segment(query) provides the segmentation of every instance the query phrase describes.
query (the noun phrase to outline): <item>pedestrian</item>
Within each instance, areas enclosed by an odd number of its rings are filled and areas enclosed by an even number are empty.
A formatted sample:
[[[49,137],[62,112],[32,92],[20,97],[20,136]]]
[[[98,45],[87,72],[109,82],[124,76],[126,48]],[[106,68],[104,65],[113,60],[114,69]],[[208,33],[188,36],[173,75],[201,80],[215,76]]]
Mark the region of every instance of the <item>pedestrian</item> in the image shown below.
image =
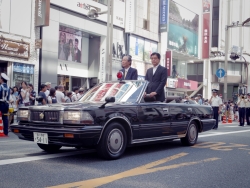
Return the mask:
[[[220,109],[222,105],[223,104],[221,99],[218,95],[217,92],[218,94],[218,90],[214,89],[212,91],[212,95],[209,101],[209,102],[211,105],[213,109],[214,116],[212,117],[216,120],[215,127],[214,125],[213,129],[218,129],[218,119],[220,111]]]
[[[48,97],[50,93],[51,86],[51,82],[46,82],[45,85],[47,86],[47,90],[45,92],[46,97],[48,98]]]
[[[63,85],[59,85],[56,91],[57,104],[58,103],[64,103],[65,101],[65,97],[63,93],[64,91],[64,86]]]
[[[238,106],[236,102],[234,106],[235,116],[235,121],[237,121],[238,123],[239,117]]]
[[[18,97],[18,89],[15,85],[13,88],[13,93],[16,97],[17,100]]]
[[[233,121],[234,119],[234,105],[232,101],[230,104],[229,112],[229,116]]]
[[[244,95],[239,95],[238,99],[238,103],[236,104],[238,104],[239,114],[239,124],[240,122],[239,126],[244,126],[245,118],[245,113],[246,101]]]
[[[72,97],[72,102],[74,102],[78,100],[77,95],[79,91],[79,87],[75,87],[73,88]]]
[[[137,69],[131,67],[132,61],[132,56],[130,55],[124,55],[122,61],[122,69],[119,71],[123,72],[123,76],[122,79],[125,80],[137,80],[138,76],[138,74]]]
[[[247,125],[250,125],[250,93],[247,94],[246,107],[246,117]]]
[[[16,102],[17,107],[19,108],[23,106],[24,106],[22,97],[21,92],[22,87],[21,86],[18,90],[18,96]]]
[[[67,92],[65,99],[65,102],[68,103],[72,102],[72,92],[68,91],[70,92]]]
[[[197,94],[198,99],[197,103],[198,101],[198,104],[202,105],[203,104],[202,95],[201,94]]]
[[[53,88],[51,88],[50,91],[48,98],[48,104],[50,104],[57,103],[56,92],[57,91]]]
[[[40,88],[40,92],[39,92],[38,96],[41,97],[41,100],[38,101],[38,104],[41,105],[46,105],[47,103],[47,98],[45,93],[47,89],[47,86],[45,84],[41,84]]]
[[[8,116],[7,116],[9,109],[9,103],[8,103],[10,96],[10,89],[7,84],[7,82],[9,79],[9,78],[5,73],[1,73],[0,82],[0,110],[2,114],[3,125],[4,129],[4,133],[7,137],[9,132],[8,127],[9,125],[8,120]]]
[[[9,102],[9,126],[10,126],[10,124],[12,124],[14,121],[14,116],[17,110],[16,101],[16,95],[15,97],[13,88],[10,88],[10,93]],[[8,130],[9,132],[11,131],[10,128],[10,127],[9,128],[8,126]],[[10,110],[12,107],[13,111]]]
[[[82,88],[80,88],[79,93],[78,91],[77,98],[78,100],[81,99],[84,94],[84,89]]]
[[[22,102],[24,106],[30,106],[30,90],[28,85],[24,80],[21,84],[22,88],[21,90]]]
[[[36,93],[34,90],[34,88],[32,84],[29,84],[30,90],[30,105],[34,106],[35,105]]]
[[[155,97],[156,99],[156,101],[161,101],[161,102],[165,101],[165,95],[164,88],[166,84],[167,78],[167,69],[164,67],[160,65],[160,63],[161,57],[159,53],[153,52],[150,57],[153,67],[154,68],[149,68],[146,73],[145,80],[147,80],[149,82],[145,93],[145,97],[147,94],[151,97]]]
[[[196,101],[194,96],[191,96],[191,101],[192,101],[196,104],[198,104]]]

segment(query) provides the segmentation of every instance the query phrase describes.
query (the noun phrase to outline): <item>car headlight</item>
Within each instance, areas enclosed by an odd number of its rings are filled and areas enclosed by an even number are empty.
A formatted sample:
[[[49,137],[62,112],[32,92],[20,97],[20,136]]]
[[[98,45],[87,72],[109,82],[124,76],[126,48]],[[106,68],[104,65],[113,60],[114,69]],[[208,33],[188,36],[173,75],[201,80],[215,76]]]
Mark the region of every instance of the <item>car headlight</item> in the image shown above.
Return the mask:
[[[19,121],[28,121],[29,117],[29,110],[18,110],[17,117]]]
[[[94,122],[93,118],[88,112],[76,111],[65,111],[64,114],[64,118],[63,122],[65,123],[74,124],[93,124]]]

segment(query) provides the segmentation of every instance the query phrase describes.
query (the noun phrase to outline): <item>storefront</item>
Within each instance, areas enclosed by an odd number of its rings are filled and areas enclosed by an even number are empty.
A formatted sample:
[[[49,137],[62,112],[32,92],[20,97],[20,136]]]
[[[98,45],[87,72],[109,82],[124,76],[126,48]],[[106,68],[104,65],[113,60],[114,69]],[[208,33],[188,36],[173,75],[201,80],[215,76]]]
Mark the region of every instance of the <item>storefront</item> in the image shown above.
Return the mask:
[[[81,87],[87,89],[100,82],[104,81],[106,77],[106,64],[105,60],[106,38],[106,19],[107,15],[100,15],[97,20],[91,20],[86,16],[91,7],[99,8],[100,12],[107,10],[107,6],[91,0],[84,0],[80,3],[76,0],[51,0],[50,17],[50,26],[43,29],[43,43],[41,67],[42,71],[41,83],[51,82],[53,86],[60,85],[64,85],[66,90],[71,90],[75,86]],[[115,78],[117,72],[121,67],[121,53],[125,53],[124,36],[124,27],[125,3],[119,0],[115,0],[114,24],[113,37],[113,75]]]
[[[9,76],[10,80],[8,83],[11,87],[15,86],[20,87],[20,83],[23,81],[34,85],[35,90],[39,89],[38,88],[37,81],[38,74],[38,62],[39,52],[35,48],[35,41],[39,36],[39,28],[35,28],[35,1],[29,0],[24,1],[16,0],[0,0],[0,30],[1,34],[0,39],[0,73],[5,73]],[[24,12],[23,7],[26,7]]]
[[[198,82],[190,80],[178,78],[168,78],[165,90],[166,94],[165,93],[166,98],[169,97],[178,96],[182,98],[183,98],[189,93],[194,91],[197,90],[198,86]]]

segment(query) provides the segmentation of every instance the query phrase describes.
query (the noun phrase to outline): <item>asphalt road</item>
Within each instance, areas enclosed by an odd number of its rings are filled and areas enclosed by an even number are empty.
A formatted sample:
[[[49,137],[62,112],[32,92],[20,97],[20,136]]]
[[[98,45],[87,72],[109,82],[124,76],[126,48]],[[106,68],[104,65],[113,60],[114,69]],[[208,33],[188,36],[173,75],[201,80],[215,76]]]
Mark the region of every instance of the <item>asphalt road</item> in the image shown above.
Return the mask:
[[[132,147],[127,149],[125,154],[121,159],[113,161],[106,161],[98,157],[95,151],[83,150],[77,150],[73,148],[62,148],[59,154],[48,154],[39,149],[35,143],[19,140],[12,134],[7,138],[0,138],[0,188],[18,188],[63,187],[67,188],[86,187],[117,188],[162,188],[184,188],[188,187],[203,188],[235,188],[250,188],[250,182],[250,126],[238,127],[236,123],[219,125],[219,130],[213,130],[200,134],[197,144],[193,147],[183,147],[179,140],[168,142]]]

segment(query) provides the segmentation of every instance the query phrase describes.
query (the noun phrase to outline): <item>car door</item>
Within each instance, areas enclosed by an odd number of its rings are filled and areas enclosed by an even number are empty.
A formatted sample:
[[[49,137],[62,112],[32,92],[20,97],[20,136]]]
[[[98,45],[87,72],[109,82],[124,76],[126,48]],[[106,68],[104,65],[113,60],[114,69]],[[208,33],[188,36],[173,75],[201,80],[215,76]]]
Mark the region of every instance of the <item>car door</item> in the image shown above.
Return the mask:
[[[140,122],[139,135],[141,139],[145,138],[149,138],[160,137],[167,135],[170,133],[170,124],[171,118],[169,115],[169,111],[167,107],[164,108],[165,105],[161,103],[144,103],[140,105],[139,110],[138,117]]]
[[[184,105],[173,105],[175,106],[171,106],[170,110],[171,120],[172,120],[171,125],[171,129],[172,135],[181,135],[186,133],[187,127],[191,118],[192,117],[194,113],[194,109],[192,107]]]

